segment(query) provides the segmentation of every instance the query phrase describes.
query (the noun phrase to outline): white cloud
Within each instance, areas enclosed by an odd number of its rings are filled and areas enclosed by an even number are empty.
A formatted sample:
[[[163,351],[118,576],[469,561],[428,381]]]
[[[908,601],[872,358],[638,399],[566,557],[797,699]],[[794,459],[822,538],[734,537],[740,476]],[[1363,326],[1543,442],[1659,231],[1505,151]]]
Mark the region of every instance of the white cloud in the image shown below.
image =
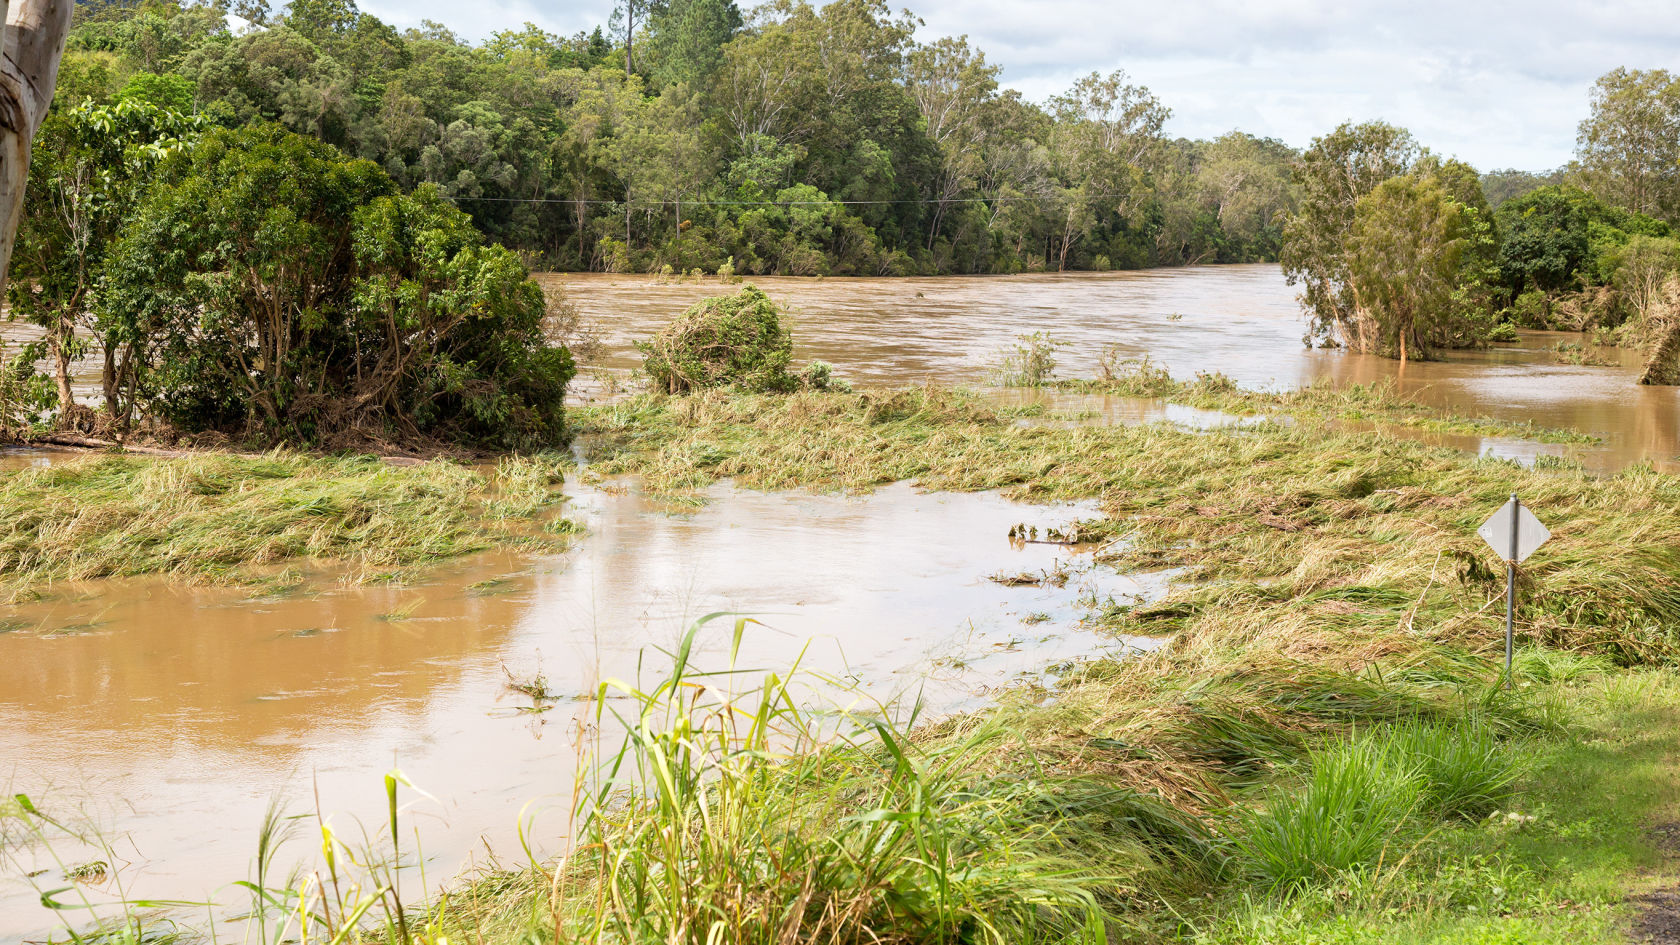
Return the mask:
[[[1384,119],[1410,128],[1424,144],[1482,167],[1550,168],[1570,159],[1577,122],[1586,114],[1588,87],[1597,76],[1619,65],[1639,68],[1680,67],[1680,22],[1670,0],[1604,0],[1600,2],[1429,0],[1401,3],[1372,0],[1224,0],[1027,3],[1008,0],[909,0],[926,23],[922,38],[966,33],[1004,72],[1004,81],[1036,101],[1063,90],[1078,74],[1124,68],[1174,109],[1169,132],[1204,137],[1236,128],[1302,145],[1344,120]],[[528,0],[479,0],[469,18],[445,0],[418,0],[400,5],[369,1],[364,8],[401,27],[434,18],[472,40],[528,21],[567,35],[605,22],[612,6],[607,1],[548,7]]]

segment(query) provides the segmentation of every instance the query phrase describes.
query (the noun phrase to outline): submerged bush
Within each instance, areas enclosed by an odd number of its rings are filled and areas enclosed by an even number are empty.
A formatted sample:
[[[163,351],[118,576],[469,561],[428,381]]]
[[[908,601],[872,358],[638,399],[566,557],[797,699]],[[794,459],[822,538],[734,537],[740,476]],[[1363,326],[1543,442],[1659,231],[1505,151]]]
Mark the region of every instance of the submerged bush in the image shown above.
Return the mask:
[[[549,445],[563,438],[563,392],[574,371],[570,353],[546,337],[544,295],[512,251],[485,241],[466,216],[428,187],[406,195],[374,163],[347,159],[330,146],[270,125],[208,134],[195,148],[170,160],[110,255],[100,317],[126,398],[186,431],[324,443],[350,438],[432,438],[516,447]]]
[[[731,295],[708,298],[696,303],[653,338],[636,346],[644,354],[644,370],[657,388],[671,394],[682,394],[701,389],[731,387],[758,393],[785,393],[800,388],[826,389],[832,382],[831,369],[817,361],[801,373],[791,372],[792,340],[778,306],[759,289],[749,284]]]
[[[1003,354],[999,368],[994,371],[994,377],[997,384],[1008,387],[1028,387],[1041,386],[1053,378],[1056,366],[1055,349],[1064,346],[1067,342],[1058,341],[1045,331],[1018,335],[1016,344]]]

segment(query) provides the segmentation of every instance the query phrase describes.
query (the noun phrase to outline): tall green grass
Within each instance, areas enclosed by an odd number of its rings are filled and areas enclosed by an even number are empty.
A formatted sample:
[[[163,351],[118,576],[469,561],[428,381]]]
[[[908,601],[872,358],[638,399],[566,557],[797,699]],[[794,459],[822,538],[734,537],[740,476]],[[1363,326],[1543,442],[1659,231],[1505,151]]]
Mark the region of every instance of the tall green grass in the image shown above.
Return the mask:
[[[1490,814],[1510,798],[1519,771],[1508,747],[1500,743],[1487,723],[1471,718],[1457,725],[1414,721],[1372,729],[1308,752],[1303,763],[1306,773],[1300,785],[1285,782],[1266,791],[1257,803],[1236,815],[1241,827],[1236,843],[1250,871],[1271,891],[1290,893],[1376,863],[1381,857],[1403,857],[1407,845],[1415,840],[1414,826],[1444,819],[1474,820]]]
[[[1128,790],[1072,790],[1048,781],[975,779],[968,761],[1010,734],[985,724],[937,747],[920,744],[878,714],[813,715],[797,697],[800,672],[759,674],[745,687],[741,672],[702,673],[689,660],[703,620],[683,638],[670,675],[646,689],[618,680],[603,684],[629,701],[601,698],[601,723],[614,720],[628,733],[577,812],[579,828],[573,852],[556,866],[531,865],[545,894],[530,900],[523,921],[561,941],[740,943],[859,941],[1105,942],[1123,876],[1155,861],[1149,844],[1174,849],[1196,844],[1196,831]],[[735,621],[732,652],[738,649],[747,621]]]
[[[1309,753],[1307,779],[1299,789],[1275,788],[1265,795],[1258,808],[1240,813],[1241,833],[1237,844],[1254,874],[1271,891],[1291,892],[1351,869],[1371,864],[1388,848],[1398,830],[1422,803],[1416,763],[1389,743],[1367,738]]]

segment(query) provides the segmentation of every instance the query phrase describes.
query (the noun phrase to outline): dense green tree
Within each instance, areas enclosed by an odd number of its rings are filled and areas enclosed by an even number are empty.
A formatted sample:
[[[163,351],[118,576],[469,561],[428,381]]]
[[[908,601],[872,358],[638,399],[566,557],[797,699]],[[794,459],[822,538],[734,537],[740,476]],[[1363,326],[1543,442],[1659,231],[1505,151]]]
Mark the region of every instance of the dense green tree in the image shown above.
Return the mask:
[[[1064,182],[1059,194],[1061,232],[1056,239],[1058,271],[1068,268],[1069,254],[1076,241],[1089,236],[1112,217],[1127,218],[1140,210],[1147,191],[1147,179],[1162,161],[1164,142],[1161,131],[1170,112],[1146,87],[1131,84],[1123,70],[1104,76],[1094,72],[1076,81],[1072,89],[1051,101],[1056,121],[1051,144]]]
[[[427,186],[405,196],[373,162],[346,159],[334,148],[269,125],[209,134],[192,151],[171,157],[110,255],[100,305],[101,326],[131,352],[129,396],[185,430],[328,443],[347,437],[438,437],[514,447],[553,444],[562,436],[562,397],[573,368],[568,353],[545,340],[543,293],[509,250],[485,243],[466,217]]]
[[[1680,80],[1665,70],[1633,70],[1618,68],[1597,79],[1591,94],[1591,115],[1579,125],[1578,152],[1589,188],[1602,199],[1634,211],[1669,220],[1680,218]]]
[[[1341,343],[1359,345],[1364,336],[1355,329],[1358,305],[1351,288],[1345,252],[1358,201],[1385,181],[1408,172],[1422,152],[1408,131],[1378,121],[1359,125],[1345,123],[1326,136],[1315,139],[1296,167],[1295,180],[1299,193],[1297,209],[1284,228],[1280,257],[1289,283],[1302,286],[1302,301],[1312,321],[1308,334]]]
[[[706,87],[722,62],[722,49],[744,25],[741,12],[733,0],[672,0],[664,9],[655,11],[649,26],[649,35],[644,45],[644,57],[652,63],[650,72],[656,83],[662,86],[680,84],[696,89]]]
[[[8,286],[11,318],[32,322],[42,329],[43,354],[51,364],[61,421],[77,418],[70,378],[71,364],[84,353],[87,336],[96,329],[91,319],[105,259],[157,163],[192,141],[203,127],[200,119],[134,99],[111,105],[84,103],[53,111],[39,133],[29,189],[12,261],[13,278]],[[120,346],[105,341],[103,383],[107,403],[117,404]]]
[[[1348,231],[1344,253],[1349,289],[1356,305],[1351,346],[1396,355],[1403,364],[1411,356],[1428,357],[1434,347],[1465,347],[1482,341],[1492,324],[1492,311],[1476,280],[1492,253],[1491,227],[1484,211],[1461,202],[1451,191],[1452,176],[1424,173],[1396,176],[1378,185],[1356,203],[1353,223]]]
[[[1559,291],[1573,284],[1576,274],[1589,260],[1589,226],[1593,201],[1587,194],[1574,188],[1547,186],[1507,202],[1500,207],[1497,218],[1502,236],[1500,263],[1505,284],[1515,293],[1535,289],[1545,292]]]
[[[914,42],[917,21],[880,0],[773,0],[744,13],[730,0],[643,0],[624,6],[613,30],[557,36],[528,24],[470,45],[438,23],[399,33],[349,0],[305,0],[270,11],[260,1],[235,10],[256,28],[233,28],[214,4],[153,0],[143,5],[83,11],[65,74],[68,85],[99,102],[130,98],[192,110],[223,127],[272,121],[375,162],[405,190],[431,183],[490,236],[556,267],[713,268],[735,257],[743,271],[966,272],[1148,265],[1269,258],[1277,252],[1278,214],[1293,198],[1278,192],[1281,146],[1235,137],[1223,142],[1168,142],[1161,133],[1166,107],[1122,74],[1087,77],[1043,108],[997,86],[997,68],[963,38]],[[797,185],[805,203],[764,207]]]

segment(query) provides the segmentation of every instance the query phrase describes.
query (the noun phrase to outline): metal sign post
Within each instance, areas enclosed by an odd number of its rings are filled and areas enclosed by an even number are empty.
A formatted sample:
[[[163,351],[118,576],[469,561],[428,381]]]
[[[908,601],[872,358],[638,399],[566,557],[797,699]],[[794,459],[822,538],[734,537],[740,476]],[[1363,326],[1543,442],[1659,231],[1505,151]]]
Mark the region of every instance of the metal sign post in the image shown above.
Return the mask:
[[[1551,537],[1549,530],[1521,503],[1516,494],[1512,493],[1510,500],[1491,516],[1478,530],[1478,535],[1503,558],[1507,566],[1507,601],[1505,655],[1505,681],[1509,686],[1513,657],[1514,635],[1514,616],[1516,600],[1515,577],[1516,567]]]

